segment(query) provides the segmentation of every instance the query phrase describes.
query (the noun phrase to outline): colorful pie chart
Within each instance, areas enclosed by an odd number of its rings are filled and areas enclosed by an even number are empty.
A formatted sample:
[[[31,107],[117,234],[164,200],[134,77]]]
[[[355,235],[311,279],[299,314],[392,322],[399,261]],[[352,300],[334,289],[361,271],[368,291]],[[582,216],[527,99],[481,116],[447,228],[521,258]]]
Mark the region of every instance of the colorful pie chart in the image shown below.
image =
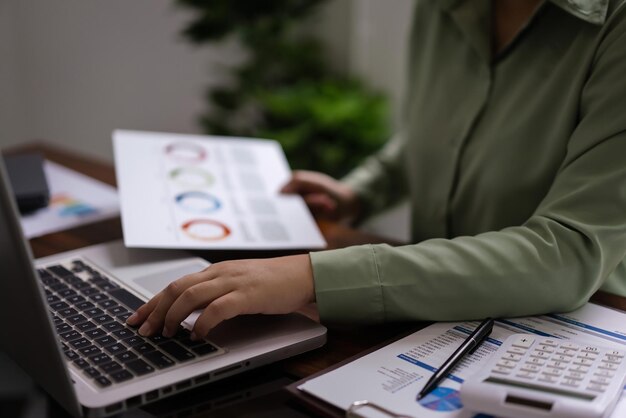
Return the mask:
[[[165,148],[166,155],[172,159],[182,162],[197,163],[205,160],[207,156],[207,152],[205,148],[197,144],[184,142],[168,144]]]
[[[197,188],[208,187],[214,184],[215,179],[211,173],[199,167],[180,167],[171,171],[169,174],[170,179],[174,181],[180,185],[192,188]]]
[[[178,206],[190,212],[197,213],[208,213],[216,211],[221,207],[221,201],[212,195],[204,192],[196,191],[189,191],[178,194],[175,198],[175,200]]]
[[[194,239],[204,241],[215,241],[224,239],[231,234],[230,228],[220,222],[206,219],[196,219],[185,222],[181,227],[184,233],[188,236]]]
[[[429,410],[446,412],[458,410],[463,407],[460,397],[459,391],[450,388],[442,387],[438,387],[417,402],[421,405]]]

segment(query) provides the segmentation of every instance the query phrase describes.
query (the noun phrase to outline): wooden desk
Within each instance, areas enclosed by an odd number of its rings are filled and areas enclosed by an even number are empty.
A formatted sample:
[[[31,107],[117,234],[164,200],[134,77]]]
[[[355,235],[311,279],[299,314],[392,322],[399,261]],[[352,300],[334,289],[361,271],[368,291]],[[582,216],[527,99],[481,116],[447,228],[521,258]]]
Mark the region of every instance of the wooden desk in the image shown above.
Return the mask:
[[[348,326],[329,326],[328,343],[320,349],[291,358],[271,366],[271,373],[283,373],[293,379],[299,379],[309,376],[409,330],[423,327],[427,323],[413,323],[409,324],[388,324],[364,327]],[[117,218],[37,238],[30,241],[33,252],[36,258],[122,238],[121,220]],[[77,155],[45,144],[34,144],[12,149],[8,153],[35,151],[43,153],[46,158],[114,186],[115,184],[114,168],[111,164]],[[320,222],[319,225],[328,243],[330,248],[339,248],[351,245],[384,242],[384,240],[335,223]],[[592,299],[597,302],[626,310],[626,298],[599,292]],[[317,319],[317,313],[314,304],[301,311],[308,316]],[[233,252],[224,253],[214,252],[210,259],[232,258]],[[257,255],[266,257],[268,253],[256,253],[245,252],[246,257]]]

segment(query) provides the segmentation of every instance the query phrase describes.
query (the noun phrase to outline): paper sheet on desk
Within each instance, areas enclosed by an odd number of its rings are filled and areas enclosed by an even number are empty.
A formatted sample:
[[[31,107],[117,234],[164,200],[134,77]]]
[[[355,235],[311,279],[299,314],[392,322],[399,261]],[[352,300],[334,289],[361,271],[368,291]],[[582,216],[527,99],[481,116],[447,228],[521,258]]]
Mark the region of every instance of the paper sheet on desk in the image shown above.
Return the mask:
[[[24,233],[27,239],[33,238],[47,234],[60,231],[114,217],[119,215],[119,201],[116,189],[111,186],[67,168],[49,161],[45,161],[44,170],[50,191],[50,202],[48,206],[29,214],[21,216],[21,222]]]
[[[291,172],[281,148],[276,141],[128,131],[115,131],[114,142],[117,175],[122,205],[122,216],[125,244],[129,247],[198,249],[303,249],[324,248],[325,242],[301,196],[279,194],[279,190],[290,178]]]
[[[491,335],[470,358],[463,360],[450,379],[446,379],[437,389],[418,402],[416,395],[435,369],[446,359],[478,323],[437,323],[348,364],[301,385],[300,389],[343,409],[347,409],[353,401],[366,400],[376,403],[397,413],[417,417],[486,417],[463,409],[458,392],[463,381],[475,371],[484,366],[490,356],[506,337],[514,333],[525,332],[593,343],[600,346],[617,346],[623,349],[626,345],[626,314],[593,304],[587,304],[583,308],[568,314],[550,315],[497,321]],[[611,417],[626,417],[626,397],[624,393]]]

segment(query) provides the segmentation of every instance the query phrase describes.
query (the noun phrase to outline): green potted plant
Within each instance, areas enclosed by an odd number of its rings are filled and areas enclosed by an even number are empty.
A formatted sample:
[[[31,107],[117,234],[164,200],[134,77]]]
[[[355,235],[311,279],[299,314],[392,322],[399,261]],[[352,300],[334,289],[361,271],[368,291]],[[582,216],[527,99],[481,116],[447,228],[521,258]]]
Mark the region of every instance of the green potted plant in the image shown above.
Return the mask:
[[[388,136],[388,108],[386,99],[353,77],[332,71],[324,58],[323,46],[319,40],[301,31],[302,23],[315,12],[325,0],[265,0],[261,1],[227,0],[177,0],[181,5],[196,10],[196,16],[184,30],[185,37],[196,44],[224,42],[229,37],[236,37],[248,56],[243,62],[228,69],[232,76],[232,83],[208,90],[207,95],[211,108],[200,119],[204,129],[208,134],[258,137],[276,139],[281,143],[293,168],[319,170],[335,176],[344,175],[363,158],[378,149]]]

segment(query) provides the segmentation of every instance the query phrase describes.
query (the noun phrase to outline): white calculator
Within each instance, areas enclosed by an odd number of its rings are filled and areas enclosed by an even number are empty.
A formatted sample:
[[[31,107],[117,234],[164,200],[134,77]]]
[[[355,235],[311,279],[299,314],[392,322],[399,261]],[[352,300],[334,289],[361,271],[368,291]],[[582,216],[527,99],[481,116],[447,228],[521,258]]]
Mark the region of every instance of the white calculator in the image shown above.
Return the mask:
[[[526,334],[514,334],[507,338],[490,360],[487,366],[464,382],[461,389],[461,398],[464,406],[470,410],[511,418],[609,417],[624,389],[626,374],[625,350],[595,346],[590,344]]]

